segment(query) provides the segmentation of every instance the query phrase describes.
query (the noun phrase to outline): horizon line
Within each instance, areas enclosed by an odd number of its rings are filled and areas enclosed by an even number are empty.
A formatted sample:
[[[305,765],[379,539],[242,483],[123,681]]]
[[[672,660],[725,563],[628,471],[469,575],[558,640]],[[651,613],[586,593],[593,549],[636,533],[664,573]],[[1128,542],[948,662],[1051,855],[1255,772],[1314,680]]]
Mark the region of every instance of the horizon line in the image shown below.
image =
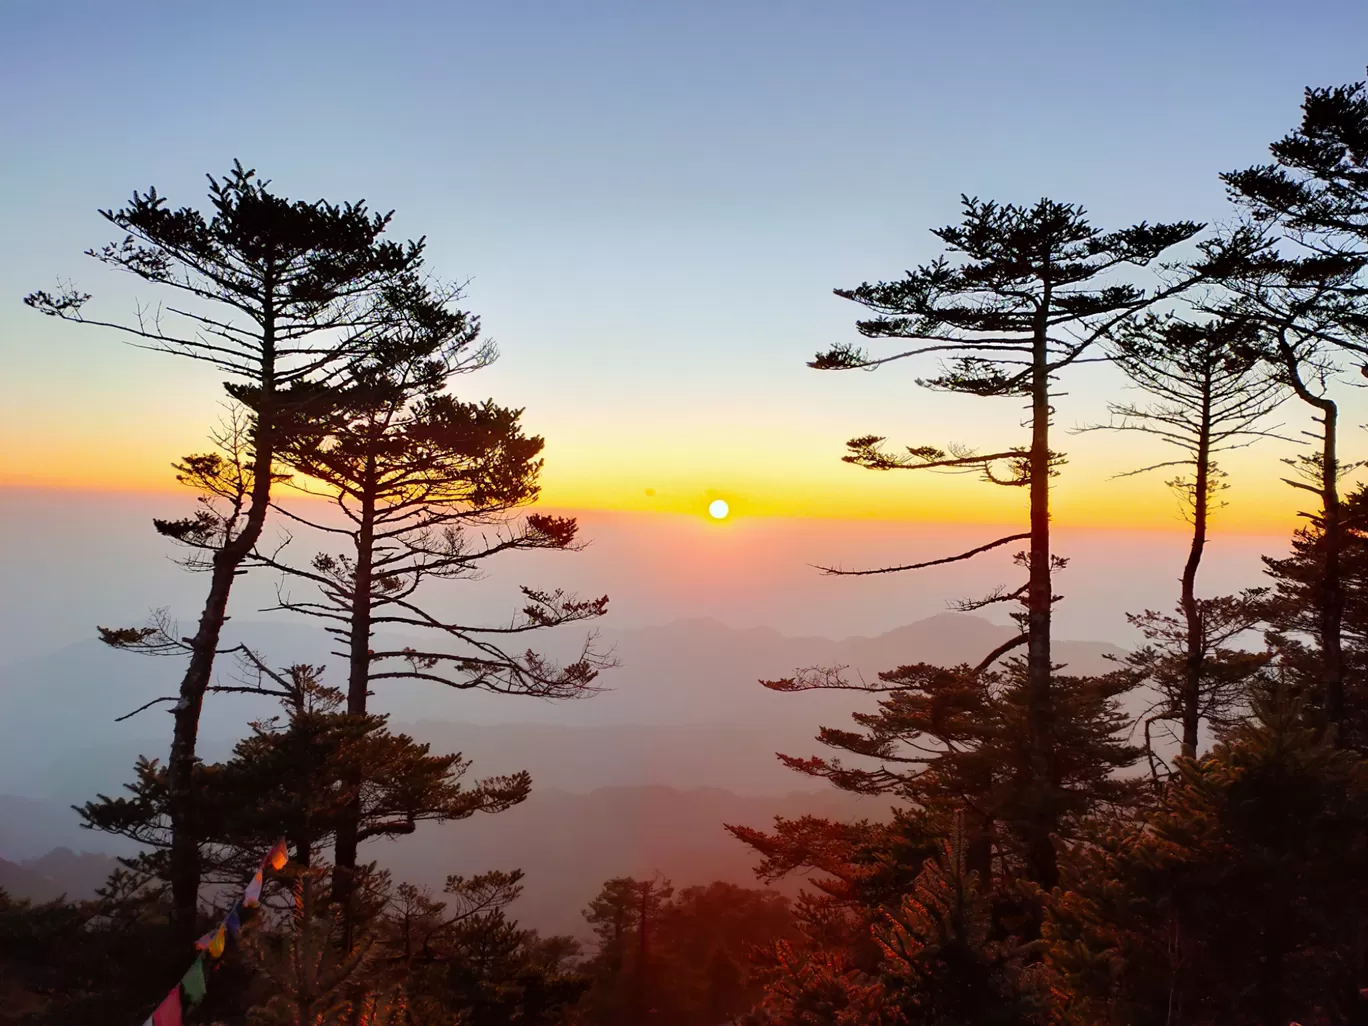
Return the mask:
[[[771,521],[832,523],[837,522],[907,526],[912,525],[964,528],[1019,528],[1025,520],[987,519],[983,520],[945,519],[913,515],[899,517],[885,513],[865,513],[825,514],[808,512],[747,514],[741,511],[723,527],[751,521]],[[95,495],[134,497],[190,498],[192,490],[175,486],[150,486],[92,483],[77,485],[48,481],[6,481],[0,478],[0,493]],[[706,510],[691,512],[674,509],[652,509],[635,506],[570,504],[536,501],[525,506],[528,511],[682,519],[694,522],[708,522]],[[1175,517],[1170,523],[1140,522],[1104,522],[1054,518],[1053,528],[1071,531],[1117,532],[1162,535],[1188,534],[1185,522]],[[1295,530],[1302,515],[1293,513],[1281,529],[1271,522],[1257,525],[1238,522],[1227,527],[1216,526],[1209,541],[1224,535],[1241,537],[1286,538]],[[324,497],[298,494],[299,501],[328,502]]]

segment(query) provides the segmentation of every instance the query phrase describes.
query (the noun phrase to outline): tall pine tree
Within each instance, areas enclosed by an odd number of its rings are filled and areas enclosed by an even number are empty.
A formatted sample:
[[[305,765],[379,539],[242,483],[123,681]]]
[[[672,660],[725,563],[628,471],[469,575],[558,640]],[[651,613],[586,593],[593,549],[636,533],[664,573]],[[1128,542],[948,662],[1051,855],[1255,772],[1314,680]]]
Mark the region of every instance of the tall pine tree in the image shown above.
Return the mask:
[[[1151,315],[1123,325],[1107,346],[1112,359],[1152,401],[1148,405],[1109,403],[1112,421],[1102,428],[1146,433],[1179,450],[1173,457],[1125,473],[1177,470],[1179,475],[1167,483],[1178,493],[1183,513],[1193,530],[1181,577],[1177,619],[1152,611],[1129,617],[1151,643],[1130,657],[1130,664],[1144,673],[1159,691],[1159,709],[1146,722],[1146,731],[1154,720],[1178,720],[1182,755],[1195,757],[1202,720],[1224,718],[1241,699],[1241,688],[1263,661],[1231,647],[1233,641],[1257,625],[1259,614],[1254,595],[1203,600],[1197,596],[1197,578],[1224,475],[1216,463],[1217,455],[1272,435],[1262,421],[1287,397],[1285,391],[1263,377],[1257,354],[1257,327],[1246,321],[1214,319],[1205,323]]]
[[[1261,327],[1268,340],[1262,348],[1267,363],[1317,419],[1318,452],[1300,462],[1305,479],[1291,482],[1317,495],[1320,508],[1311,512],[1324,536],[1317,609],[1319,654],[1317,711],[1324,723],[1342,734],[1346,669],[1343,656],[1342,625],[1345,598],[1339,572],[1343,532],[1339,482],[1345,470],[1339,453],[1339,406],[1330,389],[1344,361],[1368,367],[1368,148],[1368,90],[1363,82],[1306,90],[1300,125],[1269,147],[1273,162],[1221,175],[1232,198],[1247,216],[1248,223],[1208,249],[1201,271],[1218,279],[1236,297],[1235,312]]]
[[[255,410],[240,508],[213,540],[208,590],[196,630],[187,643],[189,657],[174,713],[174,735],[167,765],[168,807],[175,836],[170,861],[178,937],[186,943],[193,939],[200,878],[194,784],[199,719],[227,612],[232,583],[260,537],[269,510],[277,453],[292,433],[291,422],[319,385],[335,381],[349,360],[368,349],[396,309],[439,316],[443,301],[420,284],[424,243],[383,240],[391,215],[370,213],[364,202],[341,204],[287,200],[254,173],[237,162],[223,179],[209,178],[210,214],[187,207],[172,210],[154,188],[136,193],[123,209],[100,211],[124,236],[88,255],[180,297],[178,306],[141,307],[131,323],[87,317],[90,296],[73,288],[28,294],[24,302],[46,315],[115,330],[133,345],[194,359],[227,376],[229,393]],[[128,641],[130,634],[116,631],[107,640]]]
[[[475,363],[463,362],[478,333],[478,322],[466,317],[458,334],[422,322],[398,325],[381,356],[352,369],[350,386],[338,393],[326,412],[281,457],[308,478],[342,516],[340,527],[287,502],[283,507],[292,522],[344,545],[341,552],[319,553],[306,564],[288,560],[288,549],[256,553],[253,560],[317,587],[317,598],[294,598],[285,591],[281,607],[323,621],[348,663],[347,708],[351,715],[365,715],[372,688],[380,681],[415,678],[451,687],[548,698],[573,698],[589,693],[596,674],[611,661],[587,638],[575,659],[560,665],[531,650],[513,651],[505,640],[603,615],[608,598],[582,600],[564,593],[522,589],[527,605],[507,624],[467,624],[440,617],[423,604],[429,581],[474,578],[485,560],[508,551],[574,548],[576,521],[533,513],[519,520],[516,512],[537,498],[543,439],[522,433],[520,412],[489,403],[462,403],[445,390],[451,375],[487,363],[487,348]],[[344,902],[361,838],[354,824],[337,831],[335,895]],[[431,646],[375,647],[376,630],[416,630],[436,639]]]
[[[1053,844],[1055,757],[1051,643],[1052,573],[1062,563],[1051,553],[1049,483],[1062,458],[1051,446],[1052,395],[1060,373],[1093,352],[1118,324],[1146,306],[1185,287],[1182,282],[1151,292],[1118,278],[1121,269],[1147,266],[1172,246],[1194,237],[1203,227],[1195,223],[1143,224],[1109,234],[1091,226],[1081,208],[1044,199],[1028,208],[964,198],[962,223],[933,231],[956,259],[939,258],[892,282],[868,284],[835,293],[870,309],[876,316],[856,323],[864,337],[909,340],[911,348],[879,358],[846,343],[818,356],[810,365],[819,369],[871,369],[909,357],[936,356],[946,361],[938,375],[918,382],[927,387],[977,396],[1025,399],[1029,409],[1030,442],[983,453],[962,447],[909,446],[904,453],[889,452],[878,435],[852,439],[846,461],[875,470],[977,469],[990,481],[1029,490],[1029,528],[947,558],[874,572],[891,572],[962,560],[1014,541],[1028,540],[1026,584],[994,599],[1019,599],[1027,651],[1025,693],[1028,778],[1038,816],[1030,829],[1030,873],[1043,885],[1052,886],[1056,874]]]

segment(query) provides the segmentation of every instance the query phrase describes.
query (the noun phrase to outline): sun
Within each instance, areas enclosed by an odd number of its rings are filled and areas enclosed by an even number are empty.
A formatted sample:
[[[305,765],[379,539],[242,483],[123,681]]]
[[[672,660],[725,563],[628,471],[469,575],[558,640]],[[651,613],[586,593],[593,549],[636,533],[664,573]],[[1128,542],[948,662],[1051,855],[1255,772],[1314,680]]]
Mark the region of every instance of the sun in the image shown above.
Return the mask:
[[[724,499],[716,499],[711,502],[708,508],[708,512],[712,518],[719,520],[725,519],[729,514],[729,505]]]

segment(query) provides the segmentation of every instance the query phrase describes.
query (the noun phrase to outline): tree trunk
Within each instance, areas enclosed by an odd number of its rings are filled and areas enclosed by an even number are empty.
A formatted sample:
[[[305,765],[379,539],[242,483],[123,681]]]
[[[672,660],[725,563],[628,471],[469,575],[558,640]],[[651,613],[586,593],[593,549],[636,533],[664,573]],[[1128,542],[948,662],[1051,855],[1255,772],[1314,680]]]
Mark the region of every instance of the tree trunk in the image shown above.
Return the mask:
[[[1344,745],[1344,669],[1342,647],[1342,623],[1345,601],[1341,577],[1341,552],[1343,545],[1342,515],[1338,491],[1337,428],[1337,405],[1329,399],[1322,399],[1323,435],[1321,492],[1324,540],[1324,557],[1322,582],[1323,598],[1320,614],[1323,695],[1327,725],[1334,730],[1335,744]]]
[[[1030,758],[1031,817],[1027,856],[1032,880],[1049,890],[1058,880],[1056,857],[1051,836],[1055,828],[1051,709],[1051,616],[1053,600],[1051,573],[1049,490],[1050,464],[1049,429],[1051,411],[1049,395],[1048,324],[1051,290],[1047,279],[1035,330],[1031,387],[1032,403],[1032,438],[1029,456],[1030,521],[1029,577],[1027,611],[1027,727]]]
[[[1280,342],[1280,353],[1289,384],[1301,400],[1320,412],[1322,428],[1321,474],[1318,489],[1322,505],[1323,557],[1320,582],[1321,592],[1317,610],[1317,639],[1321,648],[1320,677],[1325,727],[1333,731],[1336,746],[1344,745],[1344,668],[1341,633],[1345,601],[1341,579],[1341,553],[1343,542],[1343,529],[1338,488],[1337,425],[1338,409],[1334,400],[1312,393],[1302,380],[1297,356],[1284,340]]]
[[[372,453],[367,456],[361,492],[362,496],[361,518],[356,536],[356,555],[349,637],[348,714],[355,716],[366,714],[371,663],[370,646],[372,630],[372,603],[377,481],[376,457]]]
[[[362,504],[361,517],[356,536],[355,562],[348,636],[349,645],[348,714],[352,716],[366,715],[369,685],[373,578],[374,538],[376,507],[376,463],[373,454],[368,454],[361,492]],[[353,770],[347,782],[351,795],[346,813],[339,823],[336,835],[333,880],[333,898],[342,909],[344,917],[344,941],[347,951],[354,945],[355,911],[351,908],[358,857],[361,810],[361,781],[358,768]]]
[[[639,919],[639,951],[637,981],[637,1023],[644,1023],[650,1012],[649,1002],[648,961],[649,957],[648,938],[649,901],[654,882],[648,880],[641,883],[641,893]]]
[[[197,935],[198,892],[201,874],[200,853],[200,830],[195,817],[194,771],[196,760],[198,726],[204,695],[209,684],[230,590],[236,574],[236,564],[224,558],[224,551],[215,555],[209,594],[196,633],[191,642],[191,658],[179,690],[179,700],[174,708],[173,738],[167,765],[168,809],[172,828],[169,869],[173,908],[172,928],[178,944],[193,943]]]
[[[994,823],[992,819],[975,812],[967,811],[963,814],[964,832],[964,869],[970,873],[977,874],[981,889],[985,892],[991,891],[992,881],[992,865],[994,834]]]
[[[210,684],[232,586],[244,560],[252,552],[262,532],[270,503],[271,469],[274,461],[275,375],[274,315],[269,275],[264,290],[260,396],[252,468],[252,490],[242,530],[214,554],[210,590],[191,645],[191,657],[179,688],[179,699],[174,709],[173,740],[167,763],[168,810],[172,829],[169,872],[172,894],[172,929],[178,943],[192,945],[197,935],[198,893],[201,875],[199,848],[201,830],[197,822],[194,783],[198,730],[204,696]]]
[[[1181,579],[1181,605],[1186,623],[1186,652],[1181,700],[1182,732],[1181,753],[1186,758],[1196,758],[1200,717],[1201,686],[1205,647],[1203,618],[1195,593],[1195,582],[1207,537],[1210,481],[1211,411],[1209,386],[1203,404],[1199,433],[1194,487],[1193,532],[1189,553]]]

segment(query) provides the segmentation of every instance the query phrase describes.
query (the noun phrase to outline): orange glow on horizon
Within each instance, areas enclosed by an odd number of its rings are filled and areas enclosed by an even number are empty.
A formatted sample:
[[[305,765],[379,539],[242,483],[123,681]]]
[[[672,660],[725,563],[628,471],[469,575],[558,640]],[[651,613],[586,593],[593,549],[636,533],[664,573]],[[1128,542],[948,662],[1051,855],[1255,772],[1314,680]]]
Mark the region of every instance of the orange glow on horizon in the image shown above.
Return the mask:
[[[825,481],[810,489],[759,482],[749,487],[728,487],[724,501],[716,488],[691,487],[684,480],[660,487],[630,487],[607,481],[549,481],[536,505],[547,509],[698,516],[717,524],[760,518],[904,522],[936,524],[1011,524],[1025,521],[1024,495],[1013,489],[991,489],[974,481],[923,478],[924,486],[896,485],[881,475],[869,474],[870,484],[847,478],[842,487]],[[1060,526],[1187,532],[1173,496],[1161,486],[1117,488],[1110,482],[1103,488],[1057,486],[1053,499],[1053,521]],[[190,493],[175,482],[171,471],[158,475],[144,465],[138,472],[60,476],[54,473],[3,473],[0,488],[12,490],[158,495],[190,497]],[[1243,534],[1285,534],[1304,522],[1297,514],[1296,495],[1275,480],[1263,488],[1247,487],[1213,515],[1214,531]],[[719,518],[710,507],[719,500],[726,502],[727,511]]]
[[[715,453],[681,451],[658,454],[657,460],[607,459],[607,454],[566,447],[548,457],[539,506],[550,509],[687,515],[720,524],[740,519],[768,518],[961,524],[1014,524],[1025,522],[1025,491],[986,484],[973,475],[878,473],[851,467],[821,452],[794,452],[763,458],[734,450]],[[1118,478],[1104,476],[1108,466],[1096,459],[1081,459],[1053,484],[1053,520],[1060,526],[1185,532],[1178,504],[1160,475]],[[150,459],[134,445],[73,448],[40,460],[38,453],[20,451],[0,473],[0,488],[189,496],[176,482],[169,461]],[[1244,534],[1286,534],[1303,522],[1296,516],[1300,497],[1257,461],[1232,470],[1228,505],[1213,512],[1214,531]],[[710,518],[709,505],[720,499],[728,504],[726,519]]]

